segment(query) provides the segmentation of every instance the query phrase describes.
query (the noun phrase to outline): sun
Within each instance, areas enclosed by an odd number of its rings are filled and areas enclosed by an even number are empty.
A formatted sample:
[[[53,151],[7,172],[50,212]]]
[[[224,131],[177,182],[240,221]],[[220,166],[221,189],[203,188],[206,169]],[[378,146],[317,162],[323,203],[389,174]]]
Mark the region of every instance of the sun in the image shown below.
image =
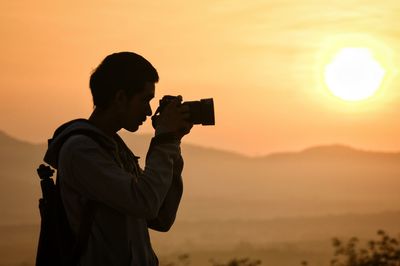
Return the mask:
[[[370,49],[357,47],[349,47],[340,49],[330,63],[325,66],[324,75],[325,82],[332,94],[341,99],[347,101],[360,101],[368,98],[374,95],[381,85],[385,74],[385,70],[379,62],[374,57]]]

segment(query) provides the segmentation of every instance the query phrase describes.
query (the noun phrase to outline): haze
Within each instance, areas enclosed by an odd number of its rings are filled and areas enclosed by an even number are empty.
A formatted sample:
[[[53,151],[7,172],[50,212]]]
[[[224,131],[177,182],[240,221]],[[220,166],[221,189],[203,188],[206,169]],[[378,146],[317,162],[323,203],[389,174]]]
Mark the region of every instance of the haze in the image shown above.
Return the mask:
[[[234,257],[245,256],[262,259],[264,265],[290,266],[299,265],[302,260],[310,260],[310,265],[327,266],[333,253],[329,242],[332,237],[348,238],[355,235],[361,239],[373,239],[377,229],[383,229],[393,235],[398,235],[400,222],[399,196],[400,153],[365,152],[342,146],[315,147],[298,153],[284,153],[256,158],[250,158],[222,151],[183,144],[182,149],[185,156],[185,168],[184,172],[185,190],[174,228],[168,234],[152,232],[152,242],[161,259],[161,265],[166,265],[180,254],[189,253],[192,259],[189,265],[196,266],[210,265],[209,258],[225,261]],[[2,215],[0,221],[0,265],[34,265],[40,220],[37,201],[41,196],[39,181],[33,169],[41,162],[46,145],[34,145],[16,140],[0,131],[0,208]],[[135,153],[143,158],[148,147],[150,136],[136,136],[129,134],[123,136]]]
[[[78,117],[88,117],[93,107],[88,87],[88,79],[91,72],[108,53],[125,50],[138,52],[151,61],[159,72],[161,78],[157,88],[157,98],[153,103],[154,108],[163,94],[182,94],[187,101],[213,97],[215,101],[217,126],[213,127],[196,127],[186,142],[254,155],[286,150],[298,150],[314,145],[340,143],[368,150],[394,151],[400,149],[399,102],[398,78],[397,74],[399,47],[398,1],[275,1],[167,1],[163,2],[119,1],[1,1],[0,6],[0,65],[1,77],[0,128],[13,136],[38,143],[44,142],[61,122]],[[388,49],[392,56],[386,59],[393,62],[390,79],[375,97],[364,103],[349,104],[335,99],[324,90],[316,76],[318,69],[318,55],[332,44],[329,39],[355,35],[367,36]],[[140,133],[149,133],[151,129],[148,121]]]

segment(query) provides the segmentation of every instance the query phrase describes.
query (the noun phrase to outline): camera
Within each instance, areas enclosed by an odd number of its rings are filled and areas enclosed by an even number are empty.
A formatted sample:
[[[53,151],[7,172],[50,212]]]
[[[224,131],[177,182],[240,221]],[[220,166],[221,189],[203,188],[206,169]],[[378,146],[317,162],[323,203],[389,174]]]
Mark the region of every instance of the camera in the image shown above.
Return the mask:
[[[208,98],[206,99],[202,99],[198,101],[192,101],[182,102],[181,105],[187,105],[189,110],[189,117],[188,121],[194,124],[209,125],[215,125],[214,107],[214,103],[212,98]],[[166,95],[159,101],[159,106],[156,111],[154,116],[152,118],[152,122],[153,128],[156,128],[157,122],[158,114],[162,113],[163,110],[169,102],[177,98],[177,96]]]

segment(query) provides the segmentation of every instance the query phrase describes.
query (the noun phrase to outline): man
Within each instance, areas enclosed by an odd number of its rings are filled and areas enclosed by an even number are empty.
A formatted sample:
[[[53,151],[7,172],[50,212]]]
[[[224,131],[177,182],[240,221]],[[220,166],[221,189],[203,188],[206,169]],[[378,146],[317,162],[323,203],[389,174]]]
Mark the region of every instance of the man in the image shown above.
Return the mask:
[[[116,132],[123,128],[134,133],[152,112],[150,102],[155,93],[155,84],[158,80],[158,74],[154,67],[140,55],[129,52],[122,52],[108,55],[92,74],[90,80],[90,87],[95,108],[88,120],[80,119],[72,121],[60,127],[55,133],[45,157],[46,162],[58,169],[61,196],[71,228],[77,237],[81,223],[89,202],[93,204],[94,213],[87,243],[84,243],[83,253],[80,257],[80,265],[110,265],[151,266],[158,265],[158,260],[151,246],[148,228],[163,232],[168,231],[173,224],[182,194],[182,184],[181,173],[184,166],[180,151],[180,142],[182,137],[190,132],[192,125],[186,121],[189,111],[180,105],[181,97],[169,103],[160,114],[156,122],[155,136],[152,140],[147,156],[144,171],[139,166],[136,158]]]

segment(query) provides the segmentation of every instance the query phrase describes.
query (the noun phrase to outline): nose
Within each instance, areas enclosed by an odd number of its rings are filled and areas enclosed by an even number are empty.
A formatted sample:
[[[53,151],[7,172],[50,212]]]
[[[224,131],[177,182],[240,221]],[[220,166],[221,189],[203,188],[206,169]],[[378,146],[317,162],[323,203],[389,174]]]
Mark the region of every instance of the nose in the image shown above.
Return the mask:
[[[152,109],[149,103],[146,110],[146,116],[151,116],[152,114]]]

